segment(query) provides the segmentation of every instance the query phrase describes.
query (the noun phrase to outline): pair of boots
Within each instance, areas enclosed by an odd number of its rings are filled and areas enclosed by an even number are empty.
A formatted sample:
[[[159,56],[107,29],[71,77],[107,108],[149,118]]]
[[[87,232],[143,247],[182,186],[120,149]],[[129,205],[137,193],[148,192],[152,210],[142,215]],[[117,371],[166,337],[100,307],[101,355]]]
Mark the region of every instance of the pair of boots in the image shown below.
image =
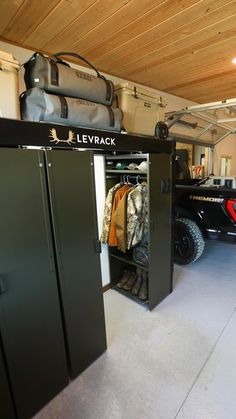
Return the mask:
[[[118,288],[121,288],[127,291],[131,291],[131,294],[138,297],[140,300],[144,301],[148,299],[148,279],[147,272],[138,267],[137,267],[135,272],[128,269],[125,269],[121,278],[117,285]]]
[[[136,276],[137,278],[135,283],[131,291],[132,295],[138,296],[139,299],[143,301],[147,300],[148,298],[148,276],[146,271],[141,269],[142,268],[137,267],[136,270]]]
[[[136,273],[133,271],[128,269],[124,269],[123,274],[116,286],[119,288],[121,288],[127,291],[131,291],[132,288],[136,280]]]

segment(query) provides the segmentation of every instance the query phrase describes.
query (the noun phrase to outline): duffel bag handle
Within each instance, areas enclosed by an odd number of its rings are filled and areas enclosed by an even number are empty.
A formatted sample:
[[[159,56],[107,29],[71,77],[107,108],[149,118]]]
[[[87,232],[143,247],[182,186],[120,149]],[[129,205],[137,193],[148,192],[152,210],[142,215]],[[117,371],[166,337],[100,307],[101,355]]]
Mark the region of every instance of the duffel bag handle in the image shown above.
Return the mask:
[[[56,58],[62,56],[71,56],[81,60],[88,64],[96,73],[98,77],[103,79],[106,80],[106,79],[91,63],[86,59],[82,56],[76,53],[72,52],[59,52],[54,54],[49,57],[50,60],[53,60],[54,56]]]

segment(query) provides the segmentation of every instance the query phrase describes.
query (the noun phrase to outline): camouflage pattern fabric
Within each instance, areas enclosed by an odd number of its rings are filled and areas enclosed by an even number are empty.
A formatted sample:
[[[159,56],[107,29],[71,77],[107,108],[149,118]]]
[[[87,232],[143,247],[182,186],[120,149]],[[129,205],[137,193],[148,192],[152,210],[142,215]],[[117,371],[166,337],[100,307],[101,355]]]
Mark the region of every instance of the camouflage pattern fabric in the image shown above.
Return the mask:
[[[100,239],[101,243],[106,244],[108,243],[109,232],[110,228],[112,210],[114,197],[117,190],[122,187],[123,183],[118,183],[108,191],[105,202],[104,213],[103,226],[101,235]]]
[[[148,191],[146,183],[142,183],[133,190],[128,194],[127,203],[127,250],[134,246],[142,240],[143,236],[147,233],[148,229]]]

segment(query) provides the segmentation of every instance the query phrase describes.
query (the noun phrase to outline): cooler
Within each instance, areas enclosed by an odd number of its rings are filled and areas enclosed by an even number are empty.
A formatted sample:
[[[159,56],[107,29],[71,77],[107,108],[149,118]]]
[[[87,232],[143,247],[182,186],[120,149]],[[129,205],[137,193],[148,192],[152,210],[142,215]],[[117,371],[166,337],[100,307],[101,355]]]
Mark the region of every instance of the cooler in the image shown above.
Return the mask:
[[[126,132],[131,133],[145,135],[154,136],[156,123],[159,121],[164,121],[165,113],[165,108],[167,103],[165,98],[147,89],[136,87],[133,83],[125,82],[115,86],[115,92],[117,99],[117,104],[123,113],[123,127]]]
[[[19,80],[18,76],[19,64],[13,57],[12,54],[0,51],[0,117],[10,118],[15,119],[19,119]]]

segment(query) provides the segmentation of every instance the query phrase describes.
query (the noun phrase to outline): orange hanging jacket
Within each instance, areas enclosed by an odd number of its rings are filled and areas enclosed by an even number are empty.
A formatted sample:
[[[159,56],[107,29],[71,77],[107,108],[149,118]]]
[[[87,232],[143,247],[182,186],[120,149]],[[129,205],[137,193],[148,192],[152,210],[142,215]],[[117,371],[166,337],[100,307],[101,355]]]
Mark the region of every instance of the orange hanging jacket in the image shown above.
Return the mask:
[[[109,246],[117,246],[116,228],[115,221],[115,212],[117,208],[118,204],[124,195],[125,193],[130,187],[128,184],[126,184],[119,189],[117,191],[114,198],[112,210],[110,228],[109,233],[109,237],[108,242]]]

